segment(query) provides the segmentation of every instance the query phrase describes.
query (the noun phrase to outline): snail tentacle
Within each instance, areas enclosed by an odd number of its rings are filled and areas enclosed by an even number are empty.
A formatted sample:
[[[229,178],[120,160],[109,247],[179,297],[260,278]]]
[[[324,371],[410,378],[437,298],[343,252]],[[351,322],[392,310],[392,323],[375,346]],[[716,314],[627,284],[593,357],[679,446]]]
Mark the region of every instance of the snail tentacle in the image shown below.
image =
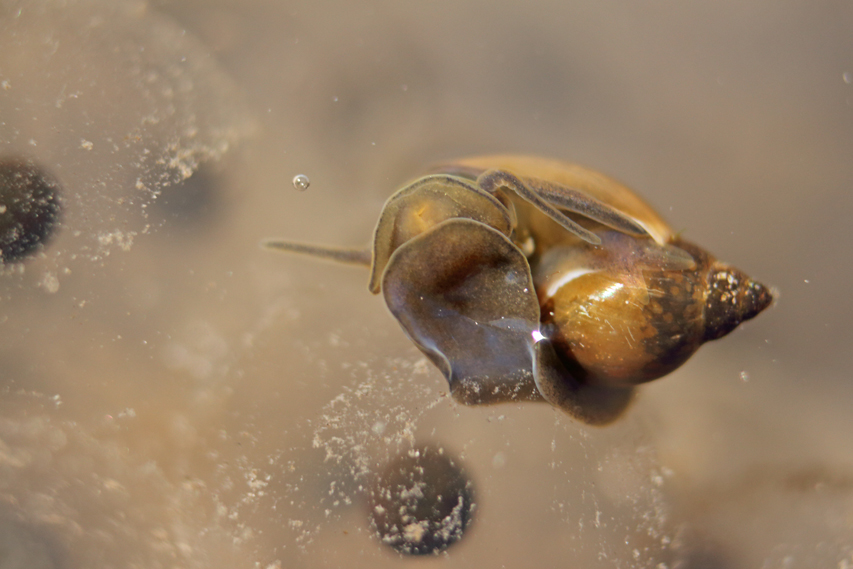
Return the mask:
[[[598,200],[586,193],[557,183],[529,177],[523,179],[527,186],[548,202],[562,209],[576,213],[624,233],[639,236],[650,236],[645,228],[632,218],[613,207]]]
[[[493,194],[502,188],[512,191],[547,215],[572,234],[585,241],[594,245],[598,245],[602,242],[597,235],[581,226],[552,205],[513,174],[502,170],[489,170],[480,175],[477,179],[477,185],[487,192]]]
[[[373,253],[368,249],[354,249],[302,243],[276,239],[270,239],[262,242],[262,247],[269,250],[288,253],[295,253],[307,255],[317,258],[345,264],[349,264],[370,267]]]

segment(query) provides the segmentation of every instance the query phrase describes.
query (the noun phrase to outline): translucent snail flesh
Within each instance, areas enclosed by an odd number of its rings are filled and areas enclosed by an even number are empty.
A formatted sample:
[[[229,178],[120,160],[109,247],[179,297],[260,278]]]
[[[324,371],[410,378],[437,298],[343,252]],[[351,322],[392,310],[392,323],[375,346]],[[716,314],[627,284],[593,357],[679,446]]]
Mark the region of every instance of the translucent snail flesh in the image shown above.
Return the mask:
[[[526,156],[492,156],[459,160],[441,167],[397,191],[383,206],[370,250],[333,248],[278,240],[266,241],[269,248],[371,267],[369,291],[383,294],[389,308],[413,342],[446,375],[453,398],[468,405],[512,401],[546,401],[588,424],[605,424],[617,418],[630,402],[635,385],[664,376],[682,364],[705,342],[726,335],[745,320],[755,317],[773,301],[770,290],[680,237],[636,194],[604,175],[572,164]]]

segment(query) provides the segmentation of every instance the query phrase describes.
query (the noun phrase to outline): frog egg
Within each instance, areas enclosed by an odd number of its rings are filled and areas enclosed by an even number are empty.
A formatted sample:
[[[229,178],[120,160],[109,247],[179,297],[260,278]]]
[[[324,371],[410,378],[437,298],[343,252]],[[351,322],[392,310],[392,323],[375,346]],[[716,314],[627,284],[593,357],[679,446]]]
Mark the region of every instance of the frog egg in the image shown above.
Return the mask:
[[[473,483],[456,461],[443,448],[432,446],[420,446],[398,455],[378,474],[369,496],[369,515],[371,527],[376,533],[381,542],[400,553],[408,555],[427,555],[440,553],[462,538],[471,523],[475,509]]]
[[[61,209],[59,185],[47,171],[28,160],[19,158],[0,158],[0,261],[6,263],[18,261],[32,254],[41,246],[47,243],[54,234],[59,224]]]

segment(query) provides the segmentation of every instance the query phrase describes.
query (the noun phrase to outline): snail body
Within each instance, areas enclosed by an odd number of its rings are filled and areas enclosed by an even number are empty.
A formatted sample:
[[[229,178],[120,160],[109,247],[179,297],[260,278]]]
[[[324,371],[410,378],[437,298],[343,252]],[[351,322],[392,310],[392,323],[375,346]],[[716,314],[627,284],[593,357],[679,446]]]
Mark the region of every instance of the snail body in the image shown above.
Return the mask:
[[[664,376],[684,363],[704,342],[724,336],[742,322],[759,314],[773,299],[768,289],[680,237],[638,196],[612,179],[582,167],[533,157],[497,156],[460,160],[443,166],[399,190],[386,203],[378,221],[370,250],[351,250],[269,240],[266,247],[370,267],[369,291],[383,294],[387,305],[413,342],[446,376],[454,399],[466,404],[545,400],[586,423],[605,424],[617,418],[630,402],[635,385]]]

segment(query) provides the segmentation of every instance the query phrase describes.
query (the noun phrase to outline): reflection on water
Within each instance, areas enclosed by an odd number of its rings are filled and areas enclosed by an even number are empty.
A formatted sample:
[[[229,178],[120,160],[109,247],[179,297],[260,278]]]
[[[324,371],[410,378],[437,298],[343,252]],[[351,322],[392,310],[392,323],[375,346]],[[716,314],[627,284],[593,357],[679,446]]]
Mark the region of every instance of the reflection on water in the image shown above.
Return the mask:
[[[853,15],[848,6],[720,4],[711,9],[663,1],[639,8],[538,2],[522,6],[469,0],[456,4],[334,3],[316,7],[267,2],[10,1],[0,3],[0,157],[26,157],[44,173],[14,187],[35,194],[60,185],[59,198],[42,196],[34,226],[0,212],[0,339],[0,567],[382,567],[416,562],[381,544],[369,522],[372,485],[392,459],[433,440],[476,485],[476,520],[457,543],[427,562],[464,566],[557,566],[641,568],[853,567],[853,451],[849,439],[850,307],[847,299],[852,130],[849,33]],[[583,426],[541,404],[461,407],[448,396],[446,380],[413,347],[379,299],[367,294],[364,272],[269,255],[257,245],[270,234],[362,247],[387,196],[435,162],[496,151],[533,153],[583,163],[627,181],[679,231],[783,292],[780,303],[664,379],[647,386],[622,419],[604,429]],[[310,173],[310,192],[284,191],[298,172]]]

